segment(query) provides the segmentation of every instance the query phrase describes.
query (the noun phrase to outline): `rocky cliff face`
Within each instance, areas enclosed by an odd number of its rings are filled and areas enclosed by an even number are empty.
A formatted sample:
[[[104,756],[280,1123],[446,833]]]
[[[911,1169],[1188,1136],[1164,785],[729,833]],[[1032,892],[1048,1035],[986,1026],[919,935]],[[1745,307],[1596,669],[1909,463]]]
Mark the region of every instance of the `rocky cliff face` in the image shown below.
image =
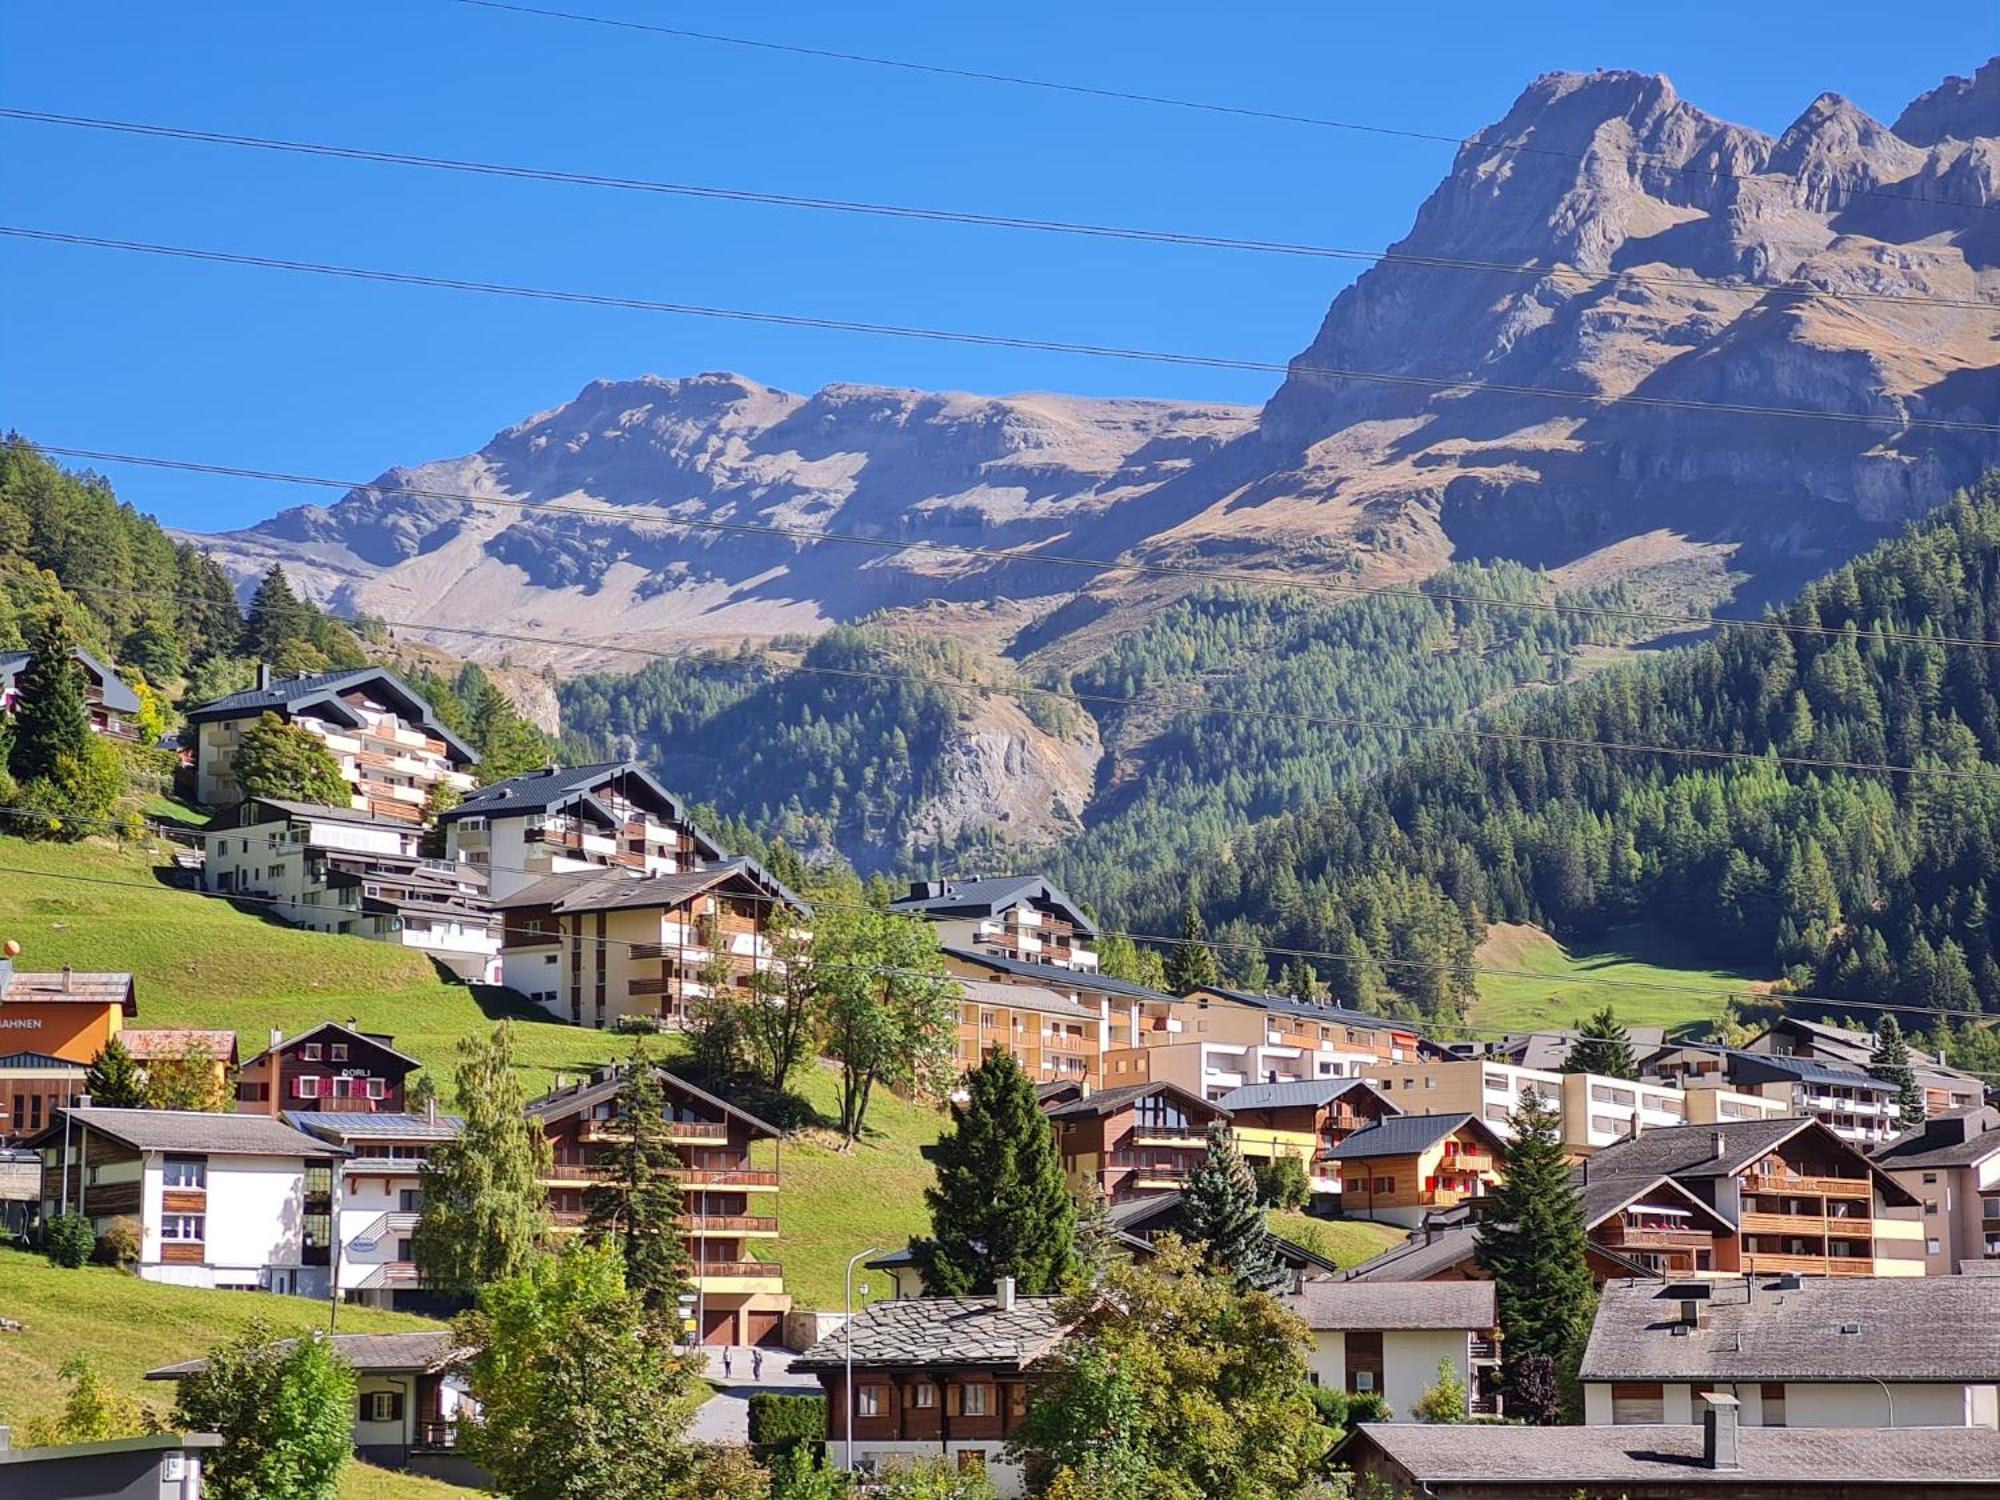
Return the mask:
[[[329,509],[302,508],[207,542],[244,577],[280,560],[319,595],[397,619],[495,626],[561,637],[692,641],[801,628],[932,598],[1073,600],[1036,639],[1157,602],[1160,589],[1111,578],[1086,585],[1062,566],[972,561],[922,549],[921,542],[1254,562],[1282,571],[1359,566],[1364,578],[1420,577],[1457,553],[1617,571],[1624,557],[1721,559],[1756,592],[1779,592],[1933,505],[2000,457],[1995,435],[1909,425],[2000,420],[2000,60],[1916,99],[1891,127],[1826,94],[1776,138],[1713,118],[1679,98],[1667,79],[1633,73],[1551,74],[1532,83],[1505,118],[1467,144],[1389,260],[1346,289],[1263,412],[1160,402],[940,395],[839,385],[802,398],[730,374],[598,383],[464,458],[391,471],[382,482],[474,496],[472,502],[355,493]],[[904,545],[872,550],[712,530],[737,522],[856,534]],[[1670,404],[1597,405],[1519,392],[1523,387]],[[1881,425],[1804,420],[1773,408],[1887,418]],[[520,500],[561,504],[570,515],[510,508]],[[1535,270],[1445,268],[1440,258]],[[1411,378],[1411,385],[1349,378],[1339,371]],[[1682,400],[1755,409],[1689,412]]]

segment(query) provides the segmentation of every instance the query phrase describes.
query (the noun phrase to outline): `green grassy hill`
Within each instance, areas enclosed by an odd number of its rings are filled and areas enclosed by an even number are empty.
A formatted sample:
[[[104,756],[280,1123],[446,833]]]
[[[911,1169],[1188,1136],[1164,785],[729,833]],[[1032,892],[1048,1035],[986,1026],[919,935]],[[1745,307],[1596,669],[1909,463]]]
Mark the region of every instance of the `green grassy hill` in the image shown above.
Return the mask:
[[[1491,928],[1475,955],[1479,965],[1517,971],[1513,974],[1478,974],[1478,999],[1468,1015],[1469,1025],[1484,1030],[1550,1030],[1572,1025],[1580,1018],[1609,1004],[1624,1024],[1685,1028],[1709,1026],[1718,1021],[1726,997],[1748,993],[1761,979],[1753,974],[1707,967],[1693,948],[1660,929],[1639,923],[1611,928],[1599,939],[1566,946],[1534,926],[1501,923]]]

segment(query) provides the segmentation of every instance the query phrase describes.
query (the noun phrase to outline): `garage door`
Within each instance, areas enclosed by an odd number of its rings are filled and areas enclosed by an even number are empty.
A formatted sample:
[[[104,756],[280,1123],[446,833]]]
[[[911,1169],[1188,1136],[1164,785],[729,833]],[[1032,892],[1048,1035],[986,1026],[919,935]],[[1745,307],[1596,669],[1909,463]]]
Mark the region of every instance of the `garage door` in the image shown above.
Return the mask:
[[[737,1335],[736,1314],[734,1310],[709,1310],[704,1313],[702,1340],[703,1345],[724,1345],[738,1342]]]
[[[782,1333],[782,1314],[772,1310],[748,1310],[743,1314],[746,1325],[745,1343],[769,1347],[779,1344]]]

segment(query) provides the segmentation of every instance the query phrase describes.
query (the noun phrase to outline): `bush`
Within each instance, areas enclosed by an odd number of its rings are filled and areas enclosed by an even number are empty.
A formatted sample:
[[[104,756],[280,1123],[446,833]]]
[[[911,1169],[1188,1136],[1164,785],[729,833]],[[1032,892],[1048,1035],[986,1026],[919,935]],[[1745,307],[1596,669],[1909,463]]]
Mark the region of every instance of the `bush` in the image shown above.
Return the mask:
[[[823,1396],[759,1392],[750,1396],[748,1403],[748,1439],[754,1451],[766,1457],[787,1452],[801,1446],[817,1445],[825,1440],[827,1428],[827,1403]]]
[[[651,1035],[659,1033],[661,1029],[658,1017],[639,1014],[626,1014],[616,1018],[610,1029],[614,1034],[627,1035]]]
[[[1303,1163],[1295,1156],[1285,1155],[1255,1167],[1254,1174],[1259,1200],[1267,1206],[1289,1209],[1302,1207],[1310,1195],[1310,1186]]]
[[[100,1263],[123,1269],[135,1265],[140,1256],[141,1245],[139,1224],[127,1217],[119,1217],[111,1221],[95,1243],[95,1258]]]
[[[88,1262],[96,1246],[96,1237],[90,1221],[79,1214],[72,1213],[53,1217],[44,1229],[44,1251],[52,1265],[70,1269],[80,1268]]]
[[[1377,1393],[1350,1393],[1328,1386],[1309,1386],[1307,1392],[1319,1419],[1326,1426],[1342,1430],[1364,1422],[1384,1422],[1390,1419],[1391,1414],[1384,1399]]]

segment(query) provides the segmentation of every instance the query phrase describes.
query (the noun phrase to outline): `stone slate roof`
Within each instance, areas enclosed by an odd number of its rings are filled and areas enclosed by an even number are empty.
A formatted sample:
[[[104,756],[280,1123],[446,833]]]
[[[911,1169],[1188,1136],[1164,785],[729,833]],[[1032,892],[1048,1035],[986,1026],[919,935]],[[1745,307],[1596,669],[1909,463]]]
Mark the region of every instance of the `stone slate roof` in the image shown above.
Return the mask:
[[[124,1016],[137,1015],[136,993],[133,975],[128,972],[88,972],[69,970],[50,972],[30,972],[15,970],[0,977],[0,1004],[19,1003],[40,1005],[53,1003],[118,1004]]]
[[[333,1348],[355,1371],[380,1373],[436,1371],[454,1362],[466,1352],[446,1330],[389,1334],[337,1334],[330,1337]],[[149,1380],[173,1380],[205,1370],[209,1360],[198,1358],[149,1370],[144,1377]],[[280,1346],[290,1348],[296,1340],[279,1340]]]
[[[1866,1157],[1815,1119],[1790,1116],[1766,1120],[1734,1121],[1719,1125],[1686,1125],[1646,1129],[1639,1137],[1619,1140],[1590,1157],[1588,1171],[1591,1186],[1609,1194],[1620,1179],[1653,1181],[1662,1176],[1691,1179],[1731,1177],[1745,1170],[1770,1151],[1801,1134],[1815,1134],[1836,1149],[1866,1161]],[[1872,1164],[1871,1169],[1887,1203],[1909,1207],[1917,1200]],[[1718,1155],[1716,1145],[1719,1136],[1723,1147]]]
[[[1328,1153],[1329,1159],[1354,1160],[1416,1155],[1463,1126],[1470,1123],[1486,1136],[1492,1145],[1504,1151],[1504,1144],[1490,1128],[1470,1113],[1461,1112],[1437,1115],[1414,1115],[1392,1116],[1355,1132]]]
[[[137,714],[141,704],[134,691],[117,676],[114,669],[81,647],[72,648],[71,656],[99,679],[102,702],[107,709],[118,713]],[[12,651],[0,655],[0,689],[12,692],[17,686],[17,679],[32,660],[32,652]]]
[[[1799,1287],[1780,1290],[1772,1281],[1713,1283],[1704,1313],[1709,1325],[1675,1334],[1682,1303],[1668,1292],[1677,1284],[1635,1280],[1605,1284],[1580,1372],[1589,1381],[2000,1382],[2000,1294],[1990,1282],[1958,1277],[1805,1277]]]
[[[1715,1471],[1702,1464],[1704,1433],[1700,1425],[1535,1427],[1366,1422],[1335,1450],[1335,1461],[1353,1462],[1364,1449],[1375,1448],[1403,1467],[1418,1484],[1608,1486],[1634,1484],[1711,1487],[1719,1497],[1747,1492],[1751,1482],[1828,1480],[1842,1486],[1879,1485],[1889,1495],[1910,1495],[1957,1483],[1991,1484],[2000,1479],[2000,1432],[1974,1428],[1885,1429],[1742,1427],[1738,1433],[1740,1469]]]
[[[1314,1331],[1489,1330],[1498,1327],[1495,1283],[1484,1280],[1428,1282],[1402,1281],[1308,1281],[1292,1304]]]
[[[1058,1315],[1061,1298],[1019,1298],[1011,1309],[1002,1312],[991,1297],[981,1298],[928,1298],[878,1302],[856,1314],[850,1326],[821,1341],[790,1362],[793,1370],[830,1370],[842,1368],[848,1358],[850,1328],[853,1365],[871,1368],[982,1367],[1021,1371],[1055,1347],[1066,1331]]]
[[[1217,1102],[1228,1111],[1324,1106],[1352,1089],[1370,1089],[1368,1082],[1362,1079],[1327,1078],[1292,1082],[1245,1085],[1225,1095]],[[1378,1091],[1376,1095],[1393,1115],[1403,1112]]]
[[[1076,903],[1043,876],[1017,875],[942,882],[947,888],[943,894],[932,896],[908,895],[889,904],[892,911],[938,917],[991,917],[1022,903],[1038,902],[1060,908],[1067,920],[1085,937],[1095,937],[1095,926]]]
[[[1212,1113],[1221,1118],[1227,1118],[1227,1111],[1178,1085],[1162,1081],[1135,1084],[1094,1092],[1081,1099],[1058,1105],[1046,1112],[1051,1119],[1068,1119],[1106,1116],[1148,1097],[1166,1094],[1181,1104],[1195,1106],[1198,1114]]]
[[[1059,990],[1068,989],[1164,1002],[1176,1000],[1174,995],[1091,971],[1066,968],[1061,966],[1013,959],[960,947],[946,946],[942,950],[946,956],[999,973],[1035,980]]]
[[[211,1155],[262,1155],[320,1158],[345,1154],[342,1148],[304,1134],[279,1121],[264,1116],[171,1110],[105,1108],[76,1107],[58,1113],[57,1120],[35,1143],[61,1137],[62,1116],[140,1151],[156,1150]]]
[[[353,728],[360,720],[340,699],[341,695],[356,688],[372,689],[370,695],[393,706],[401,717],[422,727],[425,732],[444,742],[460,764],[478,764],[479,753],[444,726],[430,704],[393,673],[376,666],[274,680],[267,686],[230,694],[199,706],[185,714],[189,724],[256,716],[267,710],[288,716],[312,709],[334,707],[333,717]]]

